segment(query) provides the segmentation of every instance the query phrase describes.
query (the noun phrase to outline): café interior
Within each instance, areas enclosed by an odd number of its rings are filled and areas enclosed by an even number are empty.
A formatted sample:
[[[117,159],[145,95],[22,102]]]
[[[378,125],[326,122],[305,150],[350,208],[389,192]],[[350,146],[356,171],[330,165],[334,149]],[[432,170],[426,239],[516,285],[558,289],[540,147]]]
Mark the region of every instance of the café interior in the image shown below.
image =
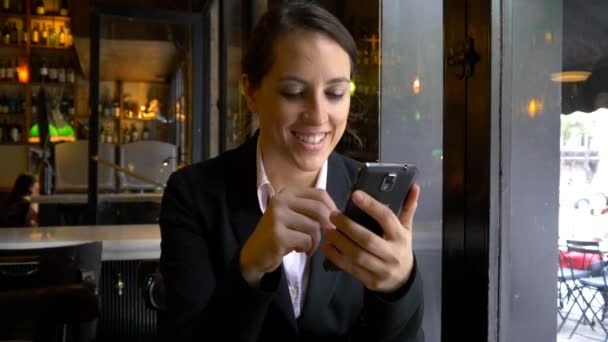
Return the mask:
[[[605,241],[608,237],[608,141],[601,133],[608,125],[608,26],[604,17],[608,7],[603,0],[543,0],[533,4],[516,0],[486,1],[317,0],[319,4],[337,16],[354,37],[357,47],[357,68],[350,81],[351,107],[348,127],[357,134],[344,134],[335,150],[360,162],[414,163],[418,168],[422,193],[416,213],[413,246],[424,284],[424,330],[427,341],[605,341],[608,337],[608,294]],[[264,12],[288,0],[4,0],[0,9],[0,318],[0,341],[171,341],[165,329],[166,300],[159,265],[161,237],[159,219],[164,190],[171,174],[184,167],[211,159],[246,142],[260,128],[257,116],[247,108],[241,82],[241,60],[255,24]],[[35,180],[24,207],[8,207],[20,181]],[[582,232],[581,223],[600,227]],[[547,267],[530,268],[530,260]],[[65,274],[61,280],[51,274]]]

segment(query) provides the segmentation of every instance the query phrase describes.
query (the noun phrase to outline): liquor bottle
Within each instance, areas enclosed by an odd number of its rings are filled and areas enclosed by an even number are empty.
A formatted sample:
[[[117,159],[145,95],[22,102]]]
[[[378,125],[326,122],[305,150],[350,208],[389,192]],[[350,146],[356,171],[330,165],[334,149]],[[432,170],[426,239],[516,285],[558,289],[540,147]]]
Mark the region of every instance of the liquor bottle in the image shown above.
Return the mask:
[[[120,101],[118,95],[116,95],[113,100],[112,106],[113,108],[113,113],[114,117],[119,118],[120,116]]]
[[[36,14],[39,15],[45,15],[45,10],[44,1],[42,0],[37,0],[36,3]]]
[[[7,100],[6,97],[5,93],[3,93],[0,97],[0,114],[8,114],[8,110],[4,111],[6,110],[4,109],[9,107],[5,107],[5,104]]]
[[[126,144],[131,142],[131,137],[129,133],[129,129],[125,126],[122,133],[122,143]]]
[[[147,125],[144,124],[144,127],[142,133],[142,140],[149,140],[150,138],[150,133]]]
[[[1,60],[0,65],[0,80],[5,80],[6,78],[6,68],[3,60],[2,62]]]
[[[45,60],[43,59],[41,64],[40,71],[40,80],[41,82],[48,81],[48,77],[49,71]]]
[[[103,126],[100,131],[99,140],[100,143],[102,143],[106,142],[106,134],[105,129]]]
[[[67,116],[69,115],[68,110],[68,105],[69,107],[68,101],[69,101],[65,93],[64,95],[61,99],[59,106],[60,112],[62,115]]]
[[[74,99],[72,95],[69,95],[68,98],[68,114],[70,117],[74,117],[75,113],[75,108]]]
[[[53,26],[50,26],[49,31],[49,33],[47,45],[52,47],[56,47],[57,45],[57,35]]]
[[[67,74],[66,70],[65,65],[62,61],[61,63],[58,67],[58,74],[57,81],[61,83],[65,83],[66,81]]]
[[[2,6],[2,10],[5,12],[9,12],[11,11],[10,0],[3,0]]]
[[[48,70],[48,76],[49,82],[57,82],[58,74],[55,64],[50,61],[49,63]]]
[[[73,84],[75,83],[75,72],[73,68],[71,67],[70,66],[67,70],[67,82]]]
[[[13,77],[15,81],[19,81],[19,63],[17,57],[15,57],[13,61]]]
[[[36,94],[32,94],[31,111],[32,117],[34,117],[37,115],[37,111],[38,103]]]
[[[61,3],[59,13],[60,16],[68,16],[69,12],[67,1],[68,0],[62,0]]]
[[[10,43],[13,44],[18,44],[19,42],[19,33],[15,22],[11,22],[10,33]]]
[[[3,44],[8,45],[9,45],[11,40],[10,33],[10,29],[7,22],[6,21],[2,30],[2,40]]]
[[[39,44],[40,42],[40,34],[39,27],[38,23],[35,23],[32,32],[32,44]]]
[[[28,32],[26,27],[24,26],[22,29],[21,34],[21,38],[20,42],[24,45],[26,45],[28,41]]]
[[[44,46],[48,44],[48,31],[46,26],[47,25],[43,23],[42,26],[42,30],[40,34],[40,44]]]
[[[21,141],[21,130],[20,126],[16,123],[11,124],[10,133],[11,142],[13,143],[16,143]]]
[[[64,26],[61,26],[60,31],[58,37],[58,42],[59,46],[66,46],[66,35],[64,31]]]
[[[134,142],[139,140],[139,134],[134,124],[131,124],[130,129],[130,133],[131,141],[133,141]]]
[[[24,98],[23,94],[19,94],[18,99],[18,111],[20,114],[24,114],[25,113],[26,103],[25,96]]]
[[[14,74],[13,69],[14,71],[13,65],[10,59],[8,59],[7,62],[5,69],[5,79],[9,81],[13,81],[14,79]]]

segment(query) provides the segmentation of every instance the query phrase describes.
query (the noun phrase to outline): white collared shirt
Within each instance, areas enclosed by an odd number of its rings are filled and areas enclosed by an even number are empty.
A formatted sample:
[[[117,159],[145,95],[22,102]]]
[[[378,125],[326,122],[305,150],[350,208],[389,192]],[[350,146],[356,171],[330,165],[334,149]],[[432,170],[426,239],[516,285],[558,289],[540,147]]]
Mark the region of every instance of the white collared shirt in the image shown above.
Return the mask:
[[[287,279],[291,300],[293,306],[295,318],[299,318],[304,300],[309,278],[309,265],[306,253],[300,253],[293,251],[283,257],[283,265]],[[259,141],[258,139],[256,156],[257,178],[257,193],[260,209],[264,214],[268,203],[275,193],[266,175]],[[314,188],[326,189],[327,177],[327,159],[321,169]]]

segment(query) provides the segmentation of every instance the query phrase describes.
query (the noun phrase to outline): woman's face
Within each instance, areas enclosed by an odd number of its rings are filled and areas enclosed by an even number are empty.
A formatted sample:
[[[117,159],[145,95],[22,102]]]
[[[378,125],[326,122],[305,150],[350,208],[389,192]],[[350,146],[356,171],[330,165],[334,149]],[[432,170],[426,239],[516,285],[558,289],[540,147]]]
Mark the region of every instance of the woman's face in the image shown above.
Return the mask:
[[[349,85],[351,66],[348,54],[335,41],[323,34],[310,32],[292,32],[282,36],[274,44],[274,63],[257,89],[251,89],[245,79],[248,104],[251,110],[258,114],[260,122],[260,140],[265,166],[310,172],[319,170],[339,141],[345,129],[350,105]]]

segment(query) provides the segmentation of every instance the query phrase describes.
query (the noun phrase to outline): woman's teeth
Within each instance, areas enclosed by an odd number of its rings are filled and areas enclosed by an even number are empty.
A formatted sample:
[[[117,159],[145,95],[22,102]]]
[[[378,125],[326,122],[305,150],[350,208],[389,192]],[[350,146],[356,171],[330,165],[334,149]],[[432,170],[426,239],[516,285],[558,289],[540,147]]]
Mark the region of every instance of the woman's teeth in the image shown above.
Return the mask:
[[[296,133],[295,132],[295,136],[301,141],[310,144],[317,144],[321,142],[326,135],[326,133],[323,133],[311,135],[304,135]]]

